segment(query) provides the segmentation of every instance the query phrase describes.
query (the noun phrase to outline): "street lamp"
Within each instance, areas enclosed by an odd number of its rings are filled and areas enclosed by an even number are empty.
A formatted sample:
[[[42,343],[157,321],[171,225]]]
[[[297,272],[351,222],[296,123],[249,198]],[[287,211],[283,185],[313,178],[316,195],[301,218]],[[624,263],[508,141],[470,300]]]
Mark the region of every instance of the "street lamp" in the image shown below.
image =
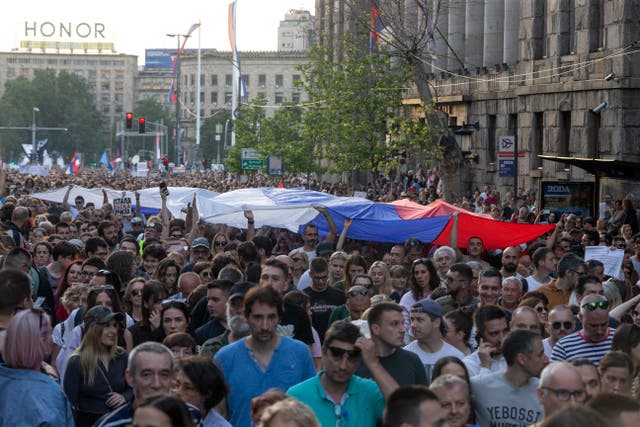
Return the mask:
[[[175,136],[176,162],[177,166],[182,164],[181,158],[182,154],[180,126],[180,60],[181,46],[180,39],[181,37],[185,39],[191,36],[189,35],[179,34],[166,34],[167,37],[177,38],[177,47],[178,47],[176,55],[175,86],[176,105],[175,110],[176,121]]]
[[[217,148],[217,159],[216,164],[220,164],[221,156],[221,150],[222,140],[221,135],[223,130],[223,126],[220,122],[215,125],[215,131],[216,135],[215,136]]]
[[[36,128],[35,113],[40,111],[38,107],[33,107],[32,110],[32,159],[36,159],[37,158],[36,141]]]

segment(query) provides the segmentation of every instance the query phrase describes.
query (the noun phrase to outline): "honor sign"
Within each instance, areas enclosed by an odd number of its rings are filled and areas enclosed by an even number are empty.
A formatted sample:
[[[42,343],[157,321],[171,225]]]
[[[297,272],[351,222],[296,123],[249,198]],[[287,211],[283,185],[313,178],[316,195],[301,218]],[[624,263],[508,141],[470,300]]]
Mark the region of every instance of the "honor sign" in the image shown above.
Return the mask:
[[[51,21],[40,22],[32,21],[34,22],[24,21],[24,37],[43,38],[70,39],[105,39],[105,25],[101,23],[93,23],[49,22]]]

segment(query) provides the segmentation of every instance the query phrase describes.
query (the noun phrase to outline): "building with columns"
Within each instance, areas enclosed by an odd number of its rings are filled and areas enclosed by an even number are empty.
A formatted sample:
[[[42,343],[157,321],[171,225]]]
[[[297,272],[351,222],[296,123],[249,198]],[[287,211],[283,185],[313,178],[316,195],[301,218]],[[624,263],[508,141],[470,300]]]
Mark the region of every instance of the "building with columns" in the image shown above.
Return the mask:
[[[515,136],[520,154],[516,171],[518,188],[537,190],[541,181],[592,181],[594,177],[577,168],[539,159],[538,155],[582,157],[640,161],[640,65],[640,1],[629,0],[418,0],[428,5],[435,28],[432,52],[425,52],[423,58],[437,106],[448,114],[450,127],[454,129],[460,146],[470,159],[466,174],[461,177],[468,191],[486,184],[495,185],[502,194],[515,187],[515,177],[506,176],[513,166],[499,157],[501,136]],[[340,28],[358,28],[357,12],[341,9],[331,0],[318,0],[316,15],[319,41],[329,44],[337,38]],[[415,7],[415,0],[404,0],[406,8]],[[408,97],[418,102],[417,92]],[[359,12],[368,10],[365,4]]]

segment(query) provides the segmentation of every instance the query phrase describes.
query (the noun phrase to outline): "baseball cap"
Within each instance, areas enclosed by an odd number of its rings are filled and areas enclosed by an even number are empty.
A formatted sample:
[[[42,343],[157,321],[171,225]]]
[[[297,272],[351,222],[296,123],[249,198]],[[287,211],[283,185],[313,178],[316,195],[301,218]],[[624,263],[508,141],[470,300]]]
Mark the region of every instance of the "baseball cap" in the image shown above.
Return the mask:
[[[161,223],[157,222],[151,222],[147,224],[145,228],[151,228],[157,231],[158,232],[162,232],[162,230],[163,228]]]
[[[72,239],[68,241],[70,243],[77,247],[79,250],[83,250],[84,248],[84,243],[79,239]]]
[[[335,250],[333,244],[330,242],[322,241],[324,242],[319,242],[316,246],[315,250],[317,255],[324,255],[333,253]]]
[[[204,247],[210,250],[210,244],[207,238],[205,237],[197,237],[192,243],[192,248],[200,247]]]
[[[411,308],[410,313],[424,313],[429,315],[440,319],[440,331],[444,334],[446,331],[446,325],[443,319],[443,310],[441,305],[437,302],[429,298],[425,298],[415,303]]]
[[[133,217],[130,222],[132,224],[139,224],[144,222],[142,218],[138,217]]]
[[[98,305],[100,306],[95,306],[88,310],[84,316],[84,323],[87,328],[95,324],[105,325],[106,324],[113,319],[115,319],[121,323],[125,321],[125,317],[123,313],[117,312],[111,312],[106,306]]]
[[[250,289],[255,286],[256,286],[254,283],[250,282],[239,282],[232,286],[230,293],[229,300],[239,297],[240,298],[244,298],[245,295],[248,291]]]

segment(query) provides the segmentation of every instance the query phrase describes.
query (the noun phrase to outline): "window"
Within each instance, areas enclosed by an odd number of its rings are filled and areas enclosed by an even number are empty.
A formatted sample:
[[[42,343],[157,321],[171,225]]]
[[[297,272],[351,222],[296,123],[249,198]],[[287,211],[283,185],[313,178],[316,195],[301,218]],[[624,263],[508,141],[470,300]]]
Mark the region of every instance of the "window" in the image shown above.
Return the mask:
[[[259,74],[258,79],[258,84],[260,88],[265,88],[266,84],[266,75],[264,74]]]
[[[570,55],[574,50],[575,17],[573,0],[562,0],[560,4],[561,5],[559,26],[560,30],[560,55]]]
[[[535,0],[534,7],[532,47],[533,49],[533,59],[542,59],[543,55],[545,55],[546,36],[546,18],[545,14],[546,6],[546,0]]]
[[[231,74],[226,74],[225,77],[225,86],[227,87],[231,87],[232,85],[233,78]]]
[[[496,122],[497,118],[496,115],[488,115],[487,122],[487,159],[488,163],[496,163]]]
[[[570,147],[571,127],[571,111],[560,111],[560,124],[559,139],[558,156],[569,156]]]
[[[295,83],[301,80],[301,75],[299,74],[294,74],[292,77],[293,82]]]
[[[192,87],[195,83],[195,78],[194,74],[191,74],[190,77],[190,84]]]
[[[214,105],[217,105],[218,101],[218,92],[211,92],[210,95],[210,103]]]
[[[91,79],[96,79],[97,77],[97,71],[92,69],[91,68],[88,72],[88,78]]]
[[[200,104],[203,104],[205,101],[205,94],[204,92],[200,92]]]
[[[275,77],[275,84],[277,88],[282,87],[283,85],[283,75],[281,74],[277,74]]]
[[[600,141],[601,115],[590,110],[589,109],[587,119],[587,156],[590,158],[600,158]]]
[[[543,154],[544,146],[544,112],[535,112],[533,115],[533,150],[531,160],[532,161],[531,168],[536,169],[542,167],[542,159],[539,158],[538,155]]]
[[[108,81],[104,82],[102,82],[101,87],[102,90],[105,91],[109,91],[111,87],[110,82]]]
[[[281,105],[283,101],[283,93],[281,92],[276,92],[275,95],[275,104],[277,105]]]
[[[217,86],[218,84],[218,76],[214,74],[215,75],[211,75],[211,85],[213,86]]]
[[[225,92],[225,104],[230,104],[232,99],[232,92]]]
[[[291,96],[292,102],[295,104],[300,104],[301,97],[299,92],[293,92]]]
[[[205,84],[205,75],[201,74],[200,77],[200,86],[204,86]]]

